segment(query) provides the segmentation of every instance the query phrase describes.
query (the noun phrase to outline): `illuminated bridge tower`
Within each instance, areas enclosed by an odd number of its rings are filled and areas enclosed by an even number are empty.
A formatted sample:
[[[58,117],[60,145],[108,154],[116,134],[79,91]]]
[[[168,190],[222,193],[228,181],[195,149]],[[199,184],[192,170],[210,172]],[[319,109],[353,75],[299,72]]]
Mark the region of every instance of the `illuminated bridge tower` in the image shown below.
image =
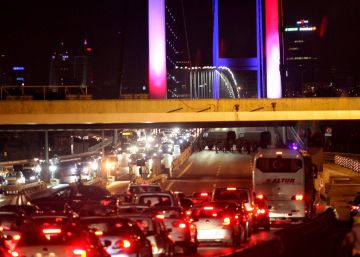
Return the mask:
[[[280,48],[279,25],[279,0],[213,0],[214,25],[213,32],[213,65],[217,67],[221,66],[225,66],[231,69],[239,83],[239,88],[241,97],[274,98],[280,98],[282,94],[280,74]],[[213,92],[213,98],[220,98],[220,89],[219,84],[214,83]]]

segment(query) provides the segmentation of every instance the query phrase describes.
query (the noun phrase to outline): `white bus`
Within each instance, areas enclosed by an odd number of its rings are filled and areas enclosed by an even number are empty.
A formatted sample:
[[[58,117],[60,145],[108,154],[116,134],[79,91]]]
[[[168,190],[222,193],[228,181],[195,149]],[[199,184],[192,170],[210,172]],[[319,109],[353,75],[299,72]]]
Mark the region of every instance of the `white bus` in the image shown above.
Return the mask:
[[[255,155],[252,172],[253,180],[253,188],[257,198],[265,200],[269,208],[269,213],[270,221],[285,220],[301,220],[307,218],[311,218],[313,211],[313,205],[315,194],[314,184],[315,170],[315,166],[311,163],[311,159],[308,154],[294,150],[277,148],[275,149],[262,149]]]

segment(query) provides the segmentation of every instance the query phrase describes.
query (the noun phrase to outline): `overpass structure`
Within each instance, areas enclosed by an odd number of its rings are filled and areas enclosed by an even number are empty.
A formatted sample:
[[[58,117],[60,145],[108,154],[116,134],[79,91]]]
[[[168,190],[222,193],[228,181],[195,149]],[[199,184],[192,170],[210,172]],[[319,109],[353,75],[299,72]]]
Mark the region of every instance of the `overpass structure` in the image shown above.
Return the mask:
[[[158,126],[172,124],[180,124],[184,126],[188,124],[205,127],[209,124],[218,124],[243,126],[252,124],[257,125],[277,123],[292,123],[297,121],[316,120],[360,120],[360,98],[345,98],[293,98],[271,99],[207,99],[149,100],[145,99],[133,100],[88,100],[34,101],[0,101],[0,129],[10,129],[18,126],[31,127],[42,125],[57,128],[81,124],[88,127],[99,128],[109,128],[113,125],[119,126],[124,125],[128,127],[137,126]]]

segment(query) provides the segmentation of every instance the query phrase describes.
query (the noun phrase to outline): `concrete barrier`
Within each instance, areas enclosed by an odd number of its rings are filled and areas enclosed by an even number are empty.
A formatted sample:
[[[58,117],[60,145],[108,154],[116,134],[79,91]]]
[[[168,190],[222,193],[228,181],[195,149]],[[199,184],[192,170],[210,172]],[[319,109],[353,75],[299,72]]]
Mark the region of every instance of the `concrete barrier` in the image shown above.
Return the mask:
[[[31,193],[47,189],[47,185],[45,182],[41,181],[40,182],[28,183],[30,184],[12,185],[2,186],[1,189],[4,194],[14,194],[27,193]]]

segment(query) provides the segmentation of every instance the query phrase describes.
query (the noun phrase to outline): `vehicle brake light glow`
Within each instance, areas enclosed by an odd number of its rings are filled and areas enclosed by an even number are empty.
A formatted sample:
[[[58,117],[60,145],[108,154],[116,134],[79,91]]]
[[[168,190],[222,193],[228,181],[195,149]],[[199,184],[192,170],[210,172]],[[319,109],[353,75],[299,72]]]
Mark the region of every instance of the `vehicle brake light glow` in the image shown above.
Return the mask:
[[[278,151],[277,150],[276,155],[282,155],[284,153],[282,151]]]
[[[21,236],[19,235],[14,235],[13,238],[13,240],[17,241],[21,239]]]
[[[208,193],[201,193],[200,196],[203,197],[208,197]]]
[[[227,187],[227,191],[235,191],[236,189],[236,187]]]
[[[265,209],[258,209],[257,212],[259,214],[265,214],[266,210],[265,212]]]
[[[186,228],[186,224],[185,223],[181,223],[177,226],[180,228]]]
[[[264,195],[263,194],[259,194],[255,196],[257,197],[256,198],[260,199],[264,199]]]
[[[159,219],[163,219],[166,217],[162,214],[159,214],[155,216],[157,217],[155,218]]]
[[[82,249],[74,249],[73,252],[74,255],[82,257],[86,257],[86,251]]]
[[[225,217],[223,220],[223,225],[230,225],[230,218],[229,217]]]
[[[61,233],[61,229],[57,228],[52,228],[48,229],[43,229],[43,233],[46,234],[57,234]]]
[[[113,246],[113,249],[127,249],[131,247],[131,242],[129,240],[123,239],[125,240],[118,241],[114,244],[117,246]]]
[[[247,208],[246,209],[247,212],[251,212],[255,209],[253,207],[249,207]]]
[[[95,231],[95,235],[98,236],[102,236],[103,235],[103,231]]]
[[[354,210],[359,210],[360,208],[359,206],[356,206],[355,205],[351,206],[351,209]]]
[[[213,206],[206,206],[205,205],[204,210],[213,210],[214,209]]]
[[[239,216],[237,215],[235,215],[235,219],[239,219]]]
[[[186,210],[186,215],[189,216],[190,216],[192,212],[189,210],[187,212]]]
[[[11,254],[13,257],[18,257],[19,255],[19,253],[15,251],[12,251]]]
[[[298,194],[300,195],[295,195],[295,200],[298,201],[302,201],[304,197],[303,196],[303,195]]]
[[[212,215],[213,217],[217,217],[217,213],[213,213]]]

